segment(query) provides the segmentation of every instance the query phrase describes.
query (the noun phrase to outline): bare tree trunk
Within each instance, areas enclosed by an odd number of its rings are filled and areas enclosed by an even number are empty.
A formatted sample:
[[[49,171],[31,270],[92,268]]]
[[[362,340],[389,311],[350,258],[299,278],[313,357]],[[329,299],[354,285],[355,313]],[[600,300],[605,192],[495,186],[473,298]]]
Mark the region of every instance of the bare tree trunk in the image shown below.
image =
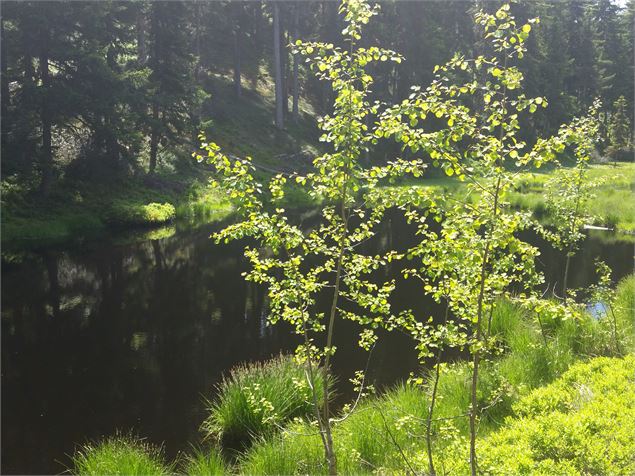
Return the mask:
[[[283,109],[282,70],[281,56],[280,33],[280,15],[278,2],[273,2],[273,39],[274,61],[275,93],[276,106],[275,117],[275,124],[278,129],[283,129],[284,127]]]
[[[293,81],[292,115],[295,122],[298,122],[299,118],[299,80],[298,76],[299,68],[299,56],[296,52],[293,56],[293,76],[292,83]],[[296,1],[294,16],[294,41],[299,38],[299,23],[300,3]]]
[[[40,75],[42,83],[43,92],[41,102],[42,147],[41,162],[41,166],[42,178],[40,186],[40,191],[42,195],[47,196],[51,188],[53,176],[52,131],[52,121],[49,101],[50,87],[49,53],[48,49],[49,43],[47,33],[42,33],[42,39],[40,57]]]
[[[289,44],[288,33],[285,29],[283,17],[281,19],[281,32],[282,36],[281,47],[282,79],[283,105],[283,113],[286,119],[289,115],[289,81],[290,75],[289,64],[290,64],[287,45]]]

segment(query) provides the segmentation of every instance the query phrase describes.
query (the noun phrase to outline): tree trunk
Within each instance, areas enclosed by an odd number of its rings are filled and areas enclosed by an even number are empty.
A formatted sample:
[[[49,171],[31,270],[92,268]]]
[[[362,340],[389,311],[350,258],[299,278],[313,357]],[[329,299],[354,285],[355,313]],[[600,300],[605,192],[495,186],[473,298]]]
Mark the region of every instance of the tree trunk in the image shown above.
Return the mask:
[[[139,9],[137,15],[136,21],[137,41],[137,60],[140,65],[144,65],[147,60],[147,44],[146,40],[147,36],[147,28],[146,15],[143,4],[139,4]]]
[[[280,38],[281,34],[280,29],[280,15],[278,2],[273,2],[273,39],[274,61],[275,93],[276,106],[275,117],[275,124],[278,129],[284,129],[283,106],[282,74],[281,51]]]
[[[0,94],[2,126],[2,143],[5,144],[7,137],[7,122],[8,117],[7,115],[10,98],[7,73],[8,73],[7,56],[7,45],[5,37],[4,24],[4,17],[0,17],[1,45],[0,64],[1,62],[1,90]]]
[[[159,118],[159,107],[155,99],[152,106],[152,122],[150,144],[150,152],[149,173],[154,174],[156,169],[159,138],[159,128],[158,124]]]
[[[566,306],[568,299],[568,278],[572,251],[570,249],[567,251],[566,258],[565,267],[563,279],[563,301]]]
[[[281,49],[280,56],[281,54],[282,72],[283,112],[285,118],[289,117],[289,80],[290,74],[289,65],[289,61],[287,45],[289,43],[288,34],[285,30],[284,23],[282,20],[281,27],[282,40],[281,43]]]
[[[49,194],[52,183],[53,175],[52,133],[52,124],[51,111],[49,102],[50,88],[49,52],[48,50],[49,42],[47,33],[43,33],[39,60],[40,64],[40,76],[42,83],[43,93],[41,99],[42,150],[41,153],[41,168],[42,178],[40,186],[40,191],[45,197]]]
[[[241,29],[239,24],[236,24],[234,30],[233,52],[234,54],[234,72],[233,77],[235,94],[237,98],[241,97],[242,90],[241,81],[241,68],[240,47],[240,43]],[[235,20],[238,22],[238,19]]]
[[[299,60],[300,62],[299,54],[295,53],[293,56],[293,76],[292,80],[293,84],[292,113],[294,121],[298,123],[299,117],[299,80],[298,76],[299,68]],[[294,41],[299,38],[299,23],[300,3],[296,1],[294,16]]]

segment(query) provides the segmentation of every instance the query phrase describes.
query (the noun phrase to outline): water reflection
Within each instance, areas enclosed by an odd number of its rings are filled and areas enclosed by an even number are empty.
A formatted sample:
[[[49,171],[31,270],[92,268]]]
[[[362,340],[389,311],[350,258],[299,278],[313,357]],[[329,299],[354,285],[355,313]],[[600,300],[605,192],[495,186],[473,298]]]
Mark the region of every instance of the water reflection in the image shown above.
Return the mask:
[[[222,224],[184,232],[157,233],[137,243],[96,242],[86,245],[21,253],[15,262],[2,262],[2,473],[55,473],[64,470],[76,443],[112,434],[118,429],[131,429],[157,443],[165,442],[167,455],[173,455],[197,439],[197,428],[203,417],[202,395],[208,395],[224,371],[238,362],[265,358],[280,351],[293,349],[298,341],[284,325],[266,326],[267,307],[263,289],[245,282],[240,274],[246,269],[239,244],[216,246],[208,238],[211,232]],[[631,272],[633,253],[631,244],[618,242],[605,244],[596,236],[589,239],[572,264],[571,287],[583,286],[594,280],[593,259],[598,256],[609,264],[618,278]],[[415,370],[416,358],[405,335],[383,336],[371,359],[371,379],[387,385]],[[346,379],[366,364],[366,355],[357,349],[356,326],[350,322],[337,323],[335,368],[340,377],[340,394],[347,395]],[[397,214],[386,220],[375,240],[366,245],[369,249],[390,246],[404,249],[413,237]],[[399,287],[393,301],[398,308],[412,307],[425,316],[436,314],[436,305],[421,298],[420,286],[412,280]],[[542,252],[541,259],[550,282],[558,281],[565,257],[538,240]],[[300,218],[311,227],[316,214],[308,213]],[[398,268],[383,270],[386,276],[398,276]]]

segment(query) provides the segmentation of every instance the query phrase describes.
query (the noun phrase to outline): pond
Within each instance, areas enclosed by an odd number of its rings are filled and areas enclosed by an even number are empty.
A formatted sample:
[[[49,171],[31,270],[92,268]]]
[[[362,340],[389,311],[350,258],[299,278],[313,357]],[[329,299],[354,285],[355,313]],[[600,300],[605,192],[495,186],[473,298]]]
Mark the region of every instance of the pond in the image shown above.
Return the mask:
[[[215,245],[208,236],[227,222],[168,233],[154,233],[135,238],[118,236],[107,239],[4,253],[2,272],[2,473],[39,474],[59,473],[67,469],[76,445],[120,432],[133,432],[163,446],[169,458],[201,440],[197,429],[204,417],[204,397],[212,397],[214,386],[226,371],[239,362],[262,359],[294,348],[298,340],[283,323],[272,328],[266,325],[267,309],[264,290],[244,281],[240,274],[246,270],[240,244]],[[351,396],[348,378],[368,363],[370,380],[379,386],[392,384],[416,370],[417,361],[408,337],[397,333],[382,335],[368,362],[368,355],[358,349],[355,324],[338,321],[334,367],[339,379],[338,391],[342,400]],[[633,244],[604,238],[599,234],[589,236],[571,266],[571,287],[580,287],[594,281],[593,258],[599,257],[607,262],[618,279],[632,271]],[[405,248],[413,236],[407,224],[395,213],[385,220],[376,239],[368,244],[369,249]],[[439,310],[428,300],[421,299],[421,286],[411,279],[393,296],[396,307],[413,307],[423,316],[436,315]],[[542,250],[541,265],[549,282],[559,281],[564,257],[537,238],[530,237]],[[303,218],[308,225],[316,215],[309,212]],[[399,275],[399,269],[387,269],[387,275]]]

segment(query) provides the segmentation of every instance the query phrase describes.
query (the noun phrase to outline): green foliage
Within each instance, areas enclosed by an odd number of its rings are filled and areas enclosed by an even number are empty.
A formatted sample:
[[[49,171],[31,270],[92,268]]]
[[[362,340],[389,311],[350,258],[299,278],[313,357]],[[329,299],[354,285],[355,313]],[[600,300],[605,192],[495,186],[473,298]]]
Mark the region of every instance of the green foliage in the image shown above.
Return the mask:
[[[538,19],[531,19],[522,26],[517,24],[506,3],[493,14],[480,11],[475,14],[475,22],[491,52],[471,59],[457,53],[448,63],[435,67],[435,80],[424,90],[415,86],[409,98],[382,113],[379,136],[392,136],[413,152],[422,151],[429,155],[434,166],[468,183],[467,188],[474,195],[474,199],[451,201],[430,194],[424,211],[413,209],[410,199],[402,204],[408,220],[417,224],[420,243],[407,253],[418,261],[415,267],[404,271],[407,277],[414,276],[423,282],[423,290],[438,302],[446,304],[454,319],[441,324],[423,323],[404,312],[394,322],[413,336],[421,359],[431,356],[431,349],[449,347],[468,348],[472,359],[470,401],[466,408],[469,414],[471,475],[476,476],[476,430],[483,406],[479,392],[479,364],[493,350],[490,336],[492,316],[497,300],[504,296],[511,297],[511,289],[516,288],[525,296],[532,298],[543,278],[537,271],[534,262],[539,250],[520,238],[520,232],[533,226],[530,214],[511,208],[507,196],[514,184],[515,174],[527,168],[534,169],[553,161],[569,145],[573,145],[577,155],[586,165],[592,145],[595,121],[590,117],[577,119],[549,139],[538,139],[532,147],[519,138],[520,115],[533,114],[548,103],[543,97],[528,98],[522,91],[524,77],[518,66],[509,64],[523,58],[526,51],[525,41]],[[429,472],[435,473],[428,434]],[[429,217],[442,222],[440,231],[430,227]],[[429,128],[429,116],[437,119],[435,128]],[[436,389],[434,385],[430,406],[434,406]],[[437,366],[441,356],[437,352]]]
[[[595,196],[594,192],[602,183],[601,179],[592,181],[588,178],[589,164],[594,147],[598,139],[598,123],[593,116],[597,116],[597,109],[601,106],[597,103],[590,112],[589,117],[578,121],[575,125],[577,137],[579,141],[575,148],[576,165],[572,168],[562,168],[555,176],[545,183],[546,197],[546,208],[552,219],[552,226],[548,229],[540,228],[547,239],[551,241],[556,248],[567,251],[569,257],[577,250],[580,241],[585,237],[582,231],[584,224],[593,222],[594,218],[585,213],[588,209],[587,205]]]
[[[491,335],[498,350],[497,355],[483,362],[477,390],[479,406],[484,409],[478,432],[485,438],[479,443],[481,461],[490,461],[488,453],[491,449],[489,437],[507,431],[508,425],[523,408],[526,414],[539,401],[561,408],[561,398],[580,394],[579,375],[584,375],[609,387],[617,380],[613,374],[603,375],[603,365],[574,364],[579,360],[612,350],[612,343],[596,320],[586,313],[581,314],[576,325],[568,325],[573,321],[558,319],[544,323],[548,326],[548,346],[544,345],[538,322],[525,307],[510,301],[498,300],[492,316]],[[425,404],[431,390],[433,372],[429,371],[421,380],[412,378],[412,384],[399,386],[378,397],[363,398],[350,414],[350,408],[344,408],[341,418],[336,418],[333,431],[339,457],[338,462],[343,473],[364,474],[372,472],[389,473],[404,473],[409,463],[418,471],[427,471],[427,461],[422,446],[428,408]],[[467,408],[470,402],[471,364],[460,361],[442,366],[438,387],[438,400],[434,413],[433,431],[436,467],[464,474],[467,470],[466,439],[469,433]],[[325,474],[328,470],[323,460],[319,436],[309,424],[293,422],[276,437],[257,441],[241,458],[238,465],[240,474]],[[617,287],[624,303],[635,303],[635,278],[630,277]],[[555,380],[559,397],[555,397],[550,385]],[[596,361],[609,363],[610,359],[600,359]],[[505,454],[513,454],[510,448]]]
[[[322,141],[330,145],[333,150],[314,159],[312,171],[303,176],[278,174],[268,184],[269,197],[265,195],[265,188],[257,180],[251,158],[233,159],[223,153],[217,144],[203,142],[207,159],[216,169],[223,187],[234,201],[242,221],[228,227],[215,235],[217,242],[240,239],[246,236],[254,237],[258,247],[249,246],[244,249],[252,267],[245,277],[249,280],[267,285],[270,302],[269,322],[287,321],[304,340],[297,350],[298,359],[305,364],[309,386],[315,390],[315,372],[320,360],[326,372],[330,372],[330,359],[336,350],[333,344],[333,330],[337,319],[344,318],[361,323],[360,345],[368,350],[376,338],[374,331],[391,312],[387,297],[394,287],[394,282],[375,284],[369,275],[396,256],[390,251],[385,256],[364,254],[357,246],[372,237],[386,206],[377,202],[372,210],[363,209],[369,193],[382,179],[410,174],[419,175],[424,167],[421,160],[396,160],[383,167],[364,168],[359,159],[376,141],[376,136],[367,124],[366,118],[377,113],[377,105],[371,104],[368,95],[374,79],[366,72],[372,62],[401,61],[401,57],[393,52],[375,47],[364,48],[357,45],[363,27],[377,11],[364,1],[348,0],[339,9],[348,24],[342,32],[347,49],[329,43],[296,41],[296,52],[307,56],[310,67],[319,79],[329,82],[334,93],[333,112],[321,119]],[[282,205],[289,179],[305,189],[312,200],[324,200],[319,227],[307,231],[292,223]],[[313,399],[318,426],[331,472],[336,471],[336,460],[330,427],[328,388],[324,386],[321,406],[314,391]],[[330,310],[327,314],[317,307],[317,297],[326,292],[331,295]],[[320,348],[316,343],[316,336],[325,333],[326,344]],[[352,308],[343,308],[340,302],[345,299],[354,304]],[[265,201],[277,207],[272,212],[265,208]]]
[[[233,447],[247,444],[252,439],[272,434],[288,421],[294,418],[310,417],[314,413],[311,390],[307,381],[304,367],[300,365],[290,356],[280,356],[263,363],[254,363],[241,365],[232,369],[229,374],[218,386],[218,397],[208,404],[209,415],[201,427],[206,437],[222,440],[225,445]],[[313,383],[319,403],[323,398],[323,372],[317,372]]]
[[[163,463],[162,452],[142,440],[127,436],[116,436],[95,445],[88,444],[75,454],[73,458],[75,472],[80,475],[95,476],[101,476],[106,474],[128,476],[167,475],[172,474],[171,468]]]
[[[535,390],[514,405],[514,417],[506,420],[504,427],[482,440],[479,447],[481,469],[489,474],[631,474],[635,469],[633,457],[635,446],[632,436],[635,431],[635,387],[632,382],[635,369],[635,358],[630,355],[623,359],[597,358],[587,362],[577,364],[551,385]],[[455,468],[459,473],[468,470],[457,455],[453,455]]]
[[[617,156],[620,150],[627,150],[632,148],[631,132],[631,122],[627,113],[627,104],[624,96],[620,96],[613,105],[613,113],[611,117],[609,128],[609,134],[610,148],[609,155]]]
[[[190,476],[223,476],[228,474],[228,468],[223,459],[222,455],[215,449],[214,448],[207,450],[200,449],[191,454],[187,455],[182,463],[183,471],[184,474]]]

